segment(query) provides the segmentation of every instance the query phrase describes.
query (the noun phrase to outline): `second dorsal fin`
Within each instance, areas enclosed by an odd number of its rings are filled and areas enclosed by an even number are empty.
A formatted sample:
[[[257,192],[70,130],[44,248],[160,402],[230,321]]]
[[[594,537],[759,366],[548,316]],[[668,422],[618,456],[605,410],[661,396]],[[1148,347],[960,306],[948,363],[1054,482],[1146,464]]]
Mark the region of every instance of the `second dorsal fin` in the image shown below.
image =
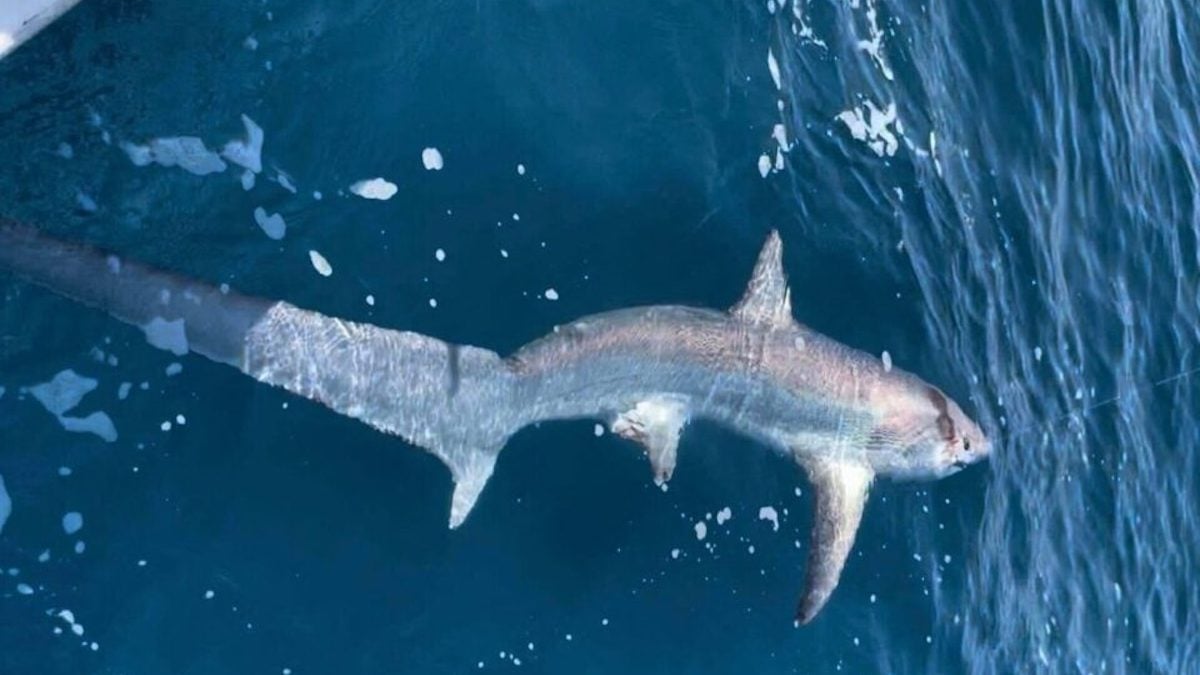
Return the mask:
[[[790,299],[790,293],[782,264],[782,244],[778,231],[772,230],[760,253],[751,278],[743,297],[730,310],[731,314],[738,319],[746,322],[776,326],[784,326],[793,323]]]

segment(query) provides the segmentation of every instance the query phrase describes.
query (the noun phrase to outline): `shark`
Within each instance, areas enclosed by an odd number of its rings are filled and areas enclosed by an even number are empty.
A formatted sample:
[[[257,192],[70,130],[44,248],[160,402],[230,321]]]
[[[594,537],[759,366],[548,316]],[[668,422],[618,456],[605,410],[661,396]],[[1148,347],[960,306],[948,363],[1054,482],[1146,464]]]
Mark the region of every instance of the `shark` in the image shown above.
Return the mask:
[[[778,231],[769,233],[741,299],[727,311],[669,305],[628,308],[589,315],[564,325],[505,356],[481,347],[454,344],[425,335],[342,319],[173,274],[88,245],[61,240],[26,225],[0,219],[0,268],[142,329],[151,344],[178,354],[194,353],[231,366],[256,379],[314,401],[432,453],[446,465],[454,484],[449,506],[449,528],[461,527],[483,492],[509,436],[542,420],[595,419],[645,450],[656,484],[672,479],[682,435],[690,420],[703,419],[723,425],[793,460],[808,476],[815,502],[803,584],[794,620],[809,624],[831,598],[853,545],[874,479],[935,480],[988,457],[991,445],[979,426],[942,390],[878,357],[844,345],[798,322],[793,315]]]

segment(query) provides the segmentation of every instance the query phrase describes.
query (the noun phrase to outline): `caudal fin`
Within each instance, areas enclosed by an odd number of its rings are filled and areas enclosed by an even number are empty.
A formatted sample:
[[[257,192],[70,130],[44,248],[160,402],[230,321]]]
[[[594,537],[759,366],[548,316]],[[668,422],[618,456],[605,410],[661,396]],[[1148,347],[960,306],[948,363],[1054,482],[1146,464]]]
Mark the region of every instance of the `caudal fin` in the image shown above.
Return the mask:
[[[0,219],[0,265],[31,282],[87,305],[106,311],[122,321],[140,327],[152,345],[182,355],[192,350],[216,361],[237,365],[246,334],[270,307],[269,301],[220,290],[208,284],[166,272],[104,252],[94,247],[58,240],[29,227]]]
[[[0,265],[25,279],[142,328],[151,344],[180,355],[192,351],[237,368],[260,381],[289,390],[430,451],[447,465],[455,483],[450,512],[450,527],[460,526],[474,507],[494,469],[498,454],[509,436],[524,422],[514,411],[513,374],[495,352],[470,346],[454,345],[428,336],[330,317],[286,303],[245,296],[109,254],[90,246],[63,241],[0,218]]]

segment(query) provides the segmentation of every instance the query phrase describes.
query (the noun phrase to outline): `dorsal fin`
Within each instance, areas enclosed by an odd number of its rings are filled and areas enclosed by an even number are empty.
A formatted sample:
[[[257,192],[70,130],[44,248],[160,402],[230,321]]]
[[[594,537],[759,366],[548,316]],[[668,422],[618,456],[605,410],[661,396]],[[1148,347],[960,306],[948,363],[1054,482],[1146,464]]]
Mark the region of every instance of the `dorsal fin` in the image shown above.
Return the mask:
[[[736,318],[747,322],[777,326],[786,326],[793,322],[791,310],[790,295],[782,265],[782,243],[777,230],[772,230],[760,253],[747,288],[741,300],[731,308],[731,314]]]

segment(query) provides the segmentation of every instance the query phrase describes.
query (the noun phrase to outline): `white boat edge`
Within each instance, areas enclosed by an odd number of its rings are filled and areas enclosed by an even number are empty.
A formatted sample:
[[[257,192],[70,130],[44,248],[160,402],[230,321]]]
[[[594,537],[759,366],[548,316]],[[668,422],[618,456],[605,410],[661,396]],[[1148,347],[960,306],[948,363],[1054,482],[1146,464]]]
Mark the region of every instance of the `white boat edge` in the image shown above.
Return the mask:
[[[52,23],[81,1],[79,0],[0,0],[0,60],[5,57],[44,28]]]

